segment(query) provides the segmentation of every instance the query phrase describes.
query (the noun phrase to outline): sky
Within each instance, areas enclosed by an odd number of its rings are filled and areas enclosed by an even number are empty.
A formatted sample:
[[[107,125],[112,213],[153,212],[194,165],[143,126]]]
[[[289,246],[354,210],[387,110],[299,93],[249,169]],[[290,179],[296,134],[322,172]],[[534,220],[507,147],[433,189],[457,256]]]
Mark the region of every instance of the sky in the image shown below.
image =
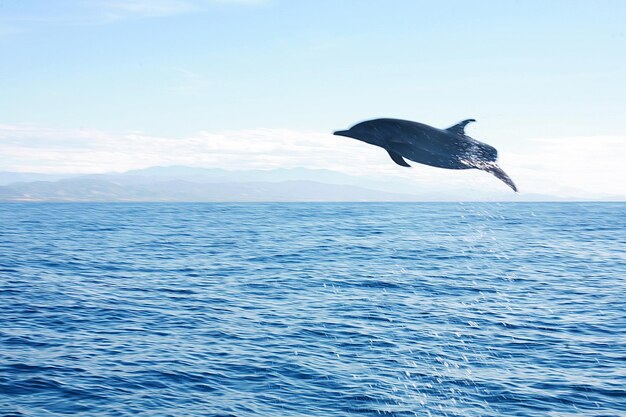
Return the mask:
[[[626,9],[625,1],[521,1],[219,0],[12,0],[0,0],[0,171],[86,173],[120,171],[158,165],[183,165],[237,169],[268,169],[282,167],[326,168],[355,175],[370,174],[416,180],[426,188],[445,184],[501,190],[505,185],[481,172],[456,172],[421,166],[409,170],[393,165],[384,151],[330,133],[367,119],[386,116],[413,120],[444,128],[471,117],[478,120],[466,129],[468,135],[497,147],[501,164],[523,192],[594,198],[610,195],[626,199]]]

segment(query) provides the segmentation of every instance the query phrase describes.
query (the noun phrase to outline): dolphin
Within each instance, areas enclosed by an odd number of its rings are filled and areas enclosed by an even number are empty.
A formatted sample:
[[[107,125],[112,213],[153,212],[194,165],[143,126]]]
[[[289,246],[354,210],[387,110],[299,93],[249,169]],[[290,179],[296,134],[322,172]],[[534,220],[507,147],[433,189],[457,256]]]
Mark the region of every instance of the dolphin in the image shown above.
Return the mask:
[[[361,122],[347,130],[337,131],[333,134],[356,139],[372,145],[378,146],[386,150],[393,161],[397,164],[404,167],[411,167],[403,158],[423,164],[448,169],[478,169],[491,173],[501,180],[516,192],[518,191],[516,186],[509,176],[497,165],[497,151],[494,147],[471,138],[465,134],[465,125],[476,121],[472,119],[464,120],[446,129],[440,129],[421,123],[400,119],[382,118]]]

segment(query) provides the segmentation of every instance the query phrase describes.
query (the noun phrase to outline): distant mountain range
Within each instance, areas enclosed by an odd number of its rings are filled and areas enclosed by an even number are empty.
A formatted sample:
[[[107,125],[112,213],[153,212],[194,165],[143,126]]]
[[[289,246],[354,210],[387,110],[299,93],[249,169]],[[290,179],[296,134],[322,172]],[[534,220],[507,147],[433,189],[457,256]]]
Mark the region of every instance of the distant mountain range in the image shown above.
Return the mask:
[[[299,201],[414,201],[416,197],[367,189],[355,186],[328,184],[310,181],[258,182],[242,182],[204,183],[181,180],[166,180],[144,181],[140,183],[123,183],[106,179],[86,178],[76,178],[50,182],[40,181],[0,186],[0,201],[115,202],[251,202],[276,201],[278,202]]]
[[[216,202],[224,201],[243,202],[281,201],[415,201],[417,196],[367,188],[351,184],[352,178],[331,171],[299,169],[291,170],[282,169],[263,171],[231,171],[205,168],[177,167],[156,167],[117,174],[103,174],[72,176],[4,172],[0,172],[0,201],[63,202]]]
[[[0,172],[0,201],[25,202],[265,202],[356,201],[521,201],[520,196],[505,190],[501,193],[482,193],[478,190],[457,191],[443,189],[437,192],[425,192],[418,189],[416,185],[403,179],[392,180],[348,175],[332,171],[300,168],[287,169],[234,171],[180,166],[171,166],[129,171],[124,173],[76,175]],[[525,194],[522,201],[562,201],[563,199],[543,195]]]

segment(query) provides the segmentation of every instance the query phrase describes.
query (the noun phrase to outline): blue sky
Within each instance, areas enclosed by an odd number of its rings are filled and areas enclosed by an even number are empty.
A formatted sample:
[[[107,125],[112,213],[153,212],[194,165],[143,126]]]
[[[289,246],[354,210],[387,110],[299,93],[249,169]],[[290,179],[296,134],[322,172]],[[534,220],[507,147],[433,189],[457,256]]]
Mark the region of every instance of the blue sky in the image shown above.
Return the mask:
[[[99,137],[117,138],[126,143],[136,134],[180,142],[205,135],[239,136],[261,129],[281,131],[284,138],[312,132],[321,135],[372,117],[395,117],[416,120],[443,127],[471,117],[479,120],[467,133],[497,146],[503,156],[508,152],[529,157],[534,150],[546,152],[546,141],[573,141],[576,152],[585,152],[586,137],[603,147],[611,165],[624,156],[626,126],[626,1],[409,1],[149,0],[111,1],[68,0],[64,1],[0,1],[0,123],[5,127],[0,137],[6,148],[3,170],[55,170],[53,165],[27,158],[16,149],[17,143],[32,148],[54,136],[54,149],[64,148],[63,136],[76,138],[67,141],[68,155]],[[102,163],[100,170],[123,169],[124,165]],[[518,171],[537,169],[518,161]],[[128,161],[135,160],[128,149],[122,152]],[[211,161],[195,160],[196,165],[207,165]],[[85,171],[99,170],[93,163]],[[553,164],[557,154],[544,163]]]

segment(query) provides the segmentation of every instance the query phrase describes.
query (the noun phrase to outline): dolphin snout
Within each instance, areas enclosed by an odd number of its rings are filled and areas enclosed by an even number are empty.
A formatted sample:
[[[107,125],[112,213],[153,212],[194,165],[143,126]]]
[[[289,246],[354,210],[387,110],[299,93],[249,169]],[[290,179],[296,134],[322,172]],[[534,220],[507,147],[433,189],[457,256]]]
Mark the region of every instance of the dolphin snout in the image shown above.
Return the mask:
[[[335,135],[349,137],[353,137],[350,134],[350,130],[341,130],[339,131],[335,131],[333,134]]]

